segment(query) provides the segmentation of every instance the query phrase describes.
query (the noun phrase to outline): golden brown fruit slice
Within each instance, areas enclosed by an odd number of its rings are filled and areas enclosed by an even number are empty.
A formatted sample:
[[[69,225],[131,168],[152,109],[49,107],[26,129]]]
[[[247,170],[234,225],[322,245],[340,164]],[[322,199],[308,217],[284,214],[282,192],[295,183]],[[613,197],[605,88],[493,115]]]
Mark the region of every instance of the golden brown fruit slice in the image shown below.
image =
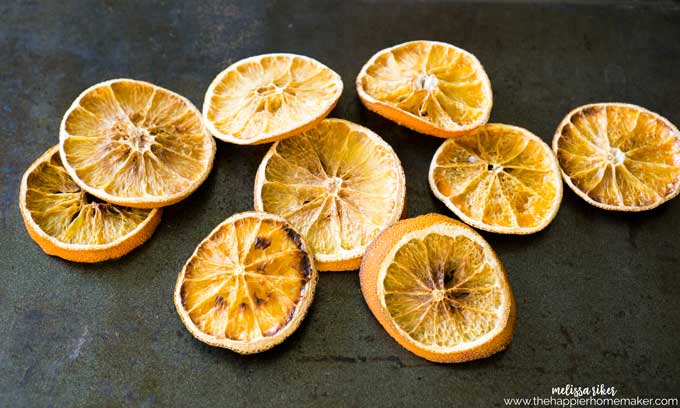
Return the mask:
[[[463,136],[445,141],[434,155],[430,166],[429,181],[433,193],[463,221],[477,228],[497,233],[518,234],[534,233],[546,227],[555,217],[559,209],[563,189],[557,162],[548,145],[532,133],[522,128],[499,124],[487,124],[469,132]]]
[[[84,190],[107,202],[139,208],[152,208],[166,206],[182,200],[200,186],[210,172],[215,154],[215,143],[204,127],[200,114],[190,101],[178,94],[149,83],[126,79],[118,79],[100,83],[84,91],[73,103],[62,120],[60,134],[60,149],[62,162],[70,175]]]
[[[405,209],[405,178],[400,162],[392,148],[376,134],[366,128],[348,121],[337,119],[326,119],[313,129],[274,144],[265,156],[257,172],[254,196],[256,209],[281,215],[306,237],[313,250],[320,271],[336,271],[356,269],[367,246],[380,231],[398,220]]]
[[[489,356],[505,348],[513,337],[516,314],[515,303],[503,265],[487,242],[471,228],[459,222],[438,214],[429,214],[401,221],[382,232],[369,247],[361,264],[360,279],[362,292],[371,311],[389,334],[406,349],[423,358],[437,362],[462,362]]]
[[[292,54],[267,54],[244,59],[233,64],[220,73],[212,82],[206,93],[203,108],[203,117],[211,133],[217,138],[227,142],[239,144],[260,144],[282,139],[311,128],[328,115],[335,106],[342,92],[343,84],[339,75],[326,66],[311,58]]]
[[[628,211],[640,211],[652,209],[676,196],[680,191],[680,131],[666,119],[639,106],[617,103],[599,103],[582,106],[571,111],[560,124],[553,139],[553,149],[559,161],[564,180],[574,192],[590,204],[607,210]]]
[[[97,262],[123,256],[147,240],[153,233],[160,221],[162,209],[146,210],[119,206],[94,200],[74,182],[62,165],[59,155],[58,146],[54,146],[34,162],[23,175],[20,191],[20,209],[26,227],[32,239],[48,254],[72,261],[81,262]]]
[[[274,215],[256,212],[244,212],[230,217],[220,224],[199,245],[178,276],[174,298],[175,305],[182,321],[194,337],[209,345],[226,348],[242,354],[249,354],[264,351],[284,341],[301,323],[313,298],[318,276],[313,260],[302,237],[282,218]]]
[[[454,137],[487,122],[492,108],[492,92],[489,79],[481,64],[473,54],[449,44],[432,41],[412,41],[379,51],[364,65],[356,80],[357,91],[362,102],[367,108],[389,119],[418,132],[430,135],[447,138]]]

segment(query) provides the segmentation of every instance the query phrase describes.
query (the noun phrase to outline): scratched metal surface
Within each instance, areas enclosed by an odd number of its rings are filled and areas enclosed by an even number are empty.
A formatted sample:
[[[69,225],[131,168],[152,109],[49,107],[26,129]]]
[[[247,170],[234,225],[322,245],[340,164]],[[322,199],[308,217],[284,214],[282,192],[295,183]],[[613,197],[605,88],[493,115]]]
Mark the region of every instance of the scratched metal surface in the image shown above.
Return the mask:
[[[358,102],[352,83],[362,64],[378,49],[411,39],[431,39],[451,42],[476,54],[488,70],[496,98],[491,120],[527,127],[548,142],[559,121],[572,107],[594,101],[624,101],[646,106],[680,125],[680,4],[676,2],[589,2],[526,4],[521,2],[429,3],[350,2],[335,4],[316,1],[228,4],[197,1],[135,1],[65,2],[7,1],[0,3],[0,130],[2,245],[0,264],[0,406],[41,406],[167,406],[220,404],[251,405],[503,406],[502,397],[549,395],[551,387],[568,383],[587,385],[603,383],[618,387],[621,395],[679,395],[680,317],[680,198],[645,214],[612,214],[590,207],[567,189],[559,215],[545,232],[521,238],[484,234],[507,267],[518,305],[518,327],[510,349],[490,358],[456,366],[431,364],[408,353],[388,337],[363,304],[356,272],[321,275],[316,300],[302,327],[281,346],[260,355],[245,357],[201,344],[189,335],[174,312],[172,293],[177,273],[198,242],[217,224],[233,213],[251,209],[254,173],[268,146],[239,147],[219,142],[215,169],[202,187],[188,199],[166,210],[160,227],[148,243],[121,260],[95,265],[78,265],[44,255],[25,233],[17,206],[19,179],[25,168],[56,141],[61,114],[81,90],[96,82],[121,76],[151,81],[187,96],[199,106],[211,78],[231,62],[254,54],[277,51],[295,52],[315,57],[340,73],[347,87],[333,115],[368,125],[394,146],[406,170],[410,216],[430,212],[450,213],[430,193],[426,178],[428,162],[442,140],[418,135],[366,111]]]

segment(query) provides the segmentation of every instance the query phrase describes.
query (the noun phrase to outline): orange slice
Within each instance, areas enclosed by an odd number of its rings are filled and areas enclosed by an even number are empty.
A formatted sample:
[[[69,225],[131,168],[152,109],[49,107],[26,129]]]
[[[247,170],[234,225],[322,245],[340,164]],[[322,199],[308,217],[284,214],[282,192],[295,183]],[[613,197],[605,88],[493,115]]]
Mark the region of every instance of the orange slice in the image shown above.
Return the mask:
[[[219,225],[199,245],[178,276],[174,298],[176,309],[182,321],[194,337],[209,345],[226,348],[242,354],[249,354],[264,351],[284,341],[301,323],[312,301],[318,277],[314,262],[303,239],[283,218],[270,214],[254,212],[246,212],[231,216]]]
[[[406,349],[423,358],[437,362],[462,362],[489,356],[505,348],[511,341],[514,329],[516,312],[514,300],[503,265],[487,242],[471,228],[459,222],[438,214],[430,214],[403,220],[383,231],[369,247],[361,265],[360,279],[363,295],[371,311],[389,334]]]
[[[343,84],[339,75],[326,66],[311,58],[292,54],[265,54],[244,59],[228,67],[215,78],[206,92],[203,108],[203,116],[210,131],[217,138],[227,142],[239,144],[260,144],[282,139],[311,128],[328,115],[335,106],[342,92]]]
[[[366,128],[348,121],[337,119],[326,119],[313,129],[274,144],[265,156],[258,170],[255,183],[255,209],[281,215],[306,237],[314,253],[317,266],[321,271],[333,271],[350,270],[358,268],[366,247],[381,230],[397,221],[405,210],[405,176],[399,160],[392,148],[376,134]]]
[[[455,137],[487,122],[492,108],[492,92],[489,79],[481,64],[473,54],[449,44],[432,41],[412,41],[379,51],[364,65],[356,80],[357,91],[362,102],[368,109],[404,126],[421,133],[446,138]]]
[[[565,182],[578,195],[590,204],[607,210],[628,211],[642,211],[654,208],[678,195],[680,191],[680,131],[666,119],[639,106],[617,103],[599,103],[582,106],[570,112],[559,125],[553,140],[553,149],[559,161]]]
[[[100,83],[84,91],[73,103],[66,113],[61,124],[60,137],[61,159],[70,176],[87,192],[107,202],[138,208],[152,208],[166,206],[182,200],[200,186],[210,172],[215,154],[215,142],[205,129],[198,111],[189,100],[175,93],[149,83],[126,79],[117,79]]]
[[[20,193],[20,209],[26,227],[32,239],[48,254],[57,256],[67,260],[79,262],[97,262],[123,256],[146,241],[153,233],[160,221],[161,209],[148,210],[124,207],[96,201],[77,185],[64,168],[59,157],[58,146],[54,146],[34,162],[25,172],[21,182]]]
[[[536,232],[546,227],[555,217],[559,209],[563,190],[557,162],[548,145],[532,133],[522,128],[499,124],[489,124],[480,127],[458,138],[445,141],[435,154],[430,165],[429,180],[433,193],[463,221],[477,228],[497,233],[516,234],[526,234]]]

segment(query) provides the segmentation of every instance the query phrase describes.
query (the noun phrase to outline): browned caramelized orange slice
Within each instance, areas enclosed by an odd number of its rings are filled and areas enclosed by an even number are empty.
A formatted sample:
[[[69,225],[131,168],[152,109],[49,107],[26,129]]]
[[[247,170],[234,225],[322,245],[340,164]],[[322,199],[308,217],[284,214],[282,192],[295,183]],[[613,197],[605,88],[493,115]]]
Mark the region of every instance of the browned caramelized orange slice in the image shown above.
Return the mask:
[[[198,339],[208,344],[226,348],[245,354],[260,352],[280,343],[299,326],[312,300],[317,280],[317,274],[312,256],[308,253],[304,240],[283,218],[265,213],[247,212],[234,215],[223,222],[201,243],[188,261],[178,277],[175,294],[175,305],[182,320],[190,332]]]

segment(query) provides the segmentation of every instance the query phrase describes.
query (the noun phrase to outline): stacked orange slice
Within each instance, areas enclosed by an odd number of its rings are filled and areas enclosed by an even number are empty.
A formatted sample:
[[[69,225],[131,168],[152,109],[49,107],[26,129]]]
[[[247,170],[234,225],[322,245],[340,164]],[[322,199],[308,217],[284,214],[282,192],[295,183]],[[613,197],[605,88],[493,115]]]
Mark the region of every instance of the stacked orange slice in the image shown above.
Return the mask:
[[[62,163],[72,178],[87,192],[107,202],[139,208],[153,208],[170,205],[187,197],[206,179],[211,169],[215,152],[215,143],[204,127],[200,114],[190,101],[178,94],[149,83],[126,79],[117,79],[98,84],[86,90],[76,99],[63,118],[60,134],[60,147]]]
[[[20,209],[27,229],[30,235],[46,253],[72,261],[85,262],[97,262],[122,256],[143,243],[151,236],[160,221],[162,209],[140,209],[114,205],[97,200],[88,194],[68,175],[59,157],[58,146],[54,146],[34,162],[25,173],[21,181],[20,198]]]
[[[215,142],[203,125],[200,113],[185,97],[149,83],[127,79],[117,79],[96,84],[80,94],[64,115],[60,129],[59,144],[40,157],[26,172],[22,181],[20,207],[29,233],[45,252],[73,261],[95,262],[122,256],[148,239],[160,221],[161,207],[175,203],[188,196],[205,180],[211,169],[215,152]]]
[[[405,209],[405,177],[399,159],[391,147],[377,135],[365,127],[341,119],[326,119],[313,129],[273,144],[261,163],[256,176],[254,197],[256,210],[269,212],[283,216],[308,239],[320,271],[337,271],[357,269],[366,248],[381,230],[397,221]]]

